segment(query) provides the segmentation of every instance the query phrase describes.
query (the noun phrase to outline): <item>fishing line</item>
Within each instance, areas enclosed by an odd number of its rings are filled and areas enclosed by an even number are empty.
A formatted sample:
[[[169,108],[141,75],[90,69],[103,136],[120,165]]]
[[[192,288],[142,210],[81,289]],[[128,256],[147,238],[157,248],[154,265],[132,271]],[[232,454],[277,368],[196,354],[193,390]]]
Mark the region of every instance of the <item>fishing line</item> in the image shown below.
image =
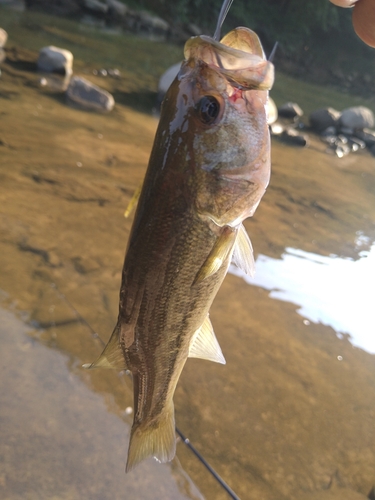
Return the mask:
[[[276,51],[278,47],[279,43],[280,42],[276,41],[274,46],[272,50],[268,59],[269,62],[273,62],[273,60],[275,56]]]
[[[198,451],[193,445],[188,438],[184,436],[184,435],[176,426],[176,433],[180,436],[182,440],[191,450],[201,462],[208,470],[219,483],[231,497],[232,499],[237,500],[241,500],[235,493],[225,482],[219,475],[210,465]]]
[[[195,455],[233,500],[240,500],[240,499],[224,480],[221,477],[205,459],[203,456],[195,447],[185,435],[181,432],[177,426],[175,428],[176,432],[180,437],[182,441]],[[98,339],[103,346],[105,346],[105,342],[101,338],[99,335],[90,324],[79,312],[75,307],[68,299],[65,294],[60,291],[56,283],[51,283],[51,287],[55,289],[59,297],[69,306],[76,316],[79,321],[83,324],[90,330],[92,338]]]
[[[221,32],[221,29],[225,19],[232,4],[233,0],[225,0],[221,8],[215,32],[213,38],[214,40],[219,41]]]

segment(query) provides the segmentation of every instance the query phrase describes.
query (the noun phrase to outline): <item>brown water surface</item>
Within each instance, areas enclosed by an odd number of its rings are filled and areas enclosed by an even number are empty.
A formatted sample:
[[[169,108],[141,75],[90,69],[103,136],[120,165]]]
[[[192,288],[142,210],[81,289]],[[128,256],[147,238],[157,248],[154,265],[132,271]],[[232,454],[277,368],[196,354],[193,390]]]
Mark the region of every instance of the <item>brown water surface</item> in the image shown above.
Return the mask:
[[[150,112],[157,85],[157,75],[181,57],[181,49],[128,36],[116,37],[88,30],[75,23],[39,15],[12,13],[2,9],[0,23],[8,31],[7,56],[0,79],[0,288],[3,292],[0,313],[0,499],[158,499],[201,498],[223,500],[229,497],[181,442],[173,464],[160,465],[150,459],[129,475],[124,474],[132,401],[130,382],[126,377],[104,371],[85,372],[80,366],[93,360],[102,347],[76,314],[75,308],[106,341],[115,325],[122,263],[131,222],[123,217],[124,209],[144,174],[157,122]],[[262,286],[252,286],[230,273],[223,284],[210,314],[228,365],[222,366],[196,359],[188,360],[175,395],[177,424],[242,500],[365,499],[375,486],[375,357],[363,348],[354,347],[348,334],[303,318],[293,303],[273,299]],[[296,149],[274,142],[272,182],[253,219],[246,223],[256,254],[279,260],[288,248],[325,257],[332,255],[354,260],[361,258],[375,240],[375,159],[366,152],[340,159],[326,153],[324,144],[312,136],[310,148]],[[104,115],[68,108],[61,93],[39,87],[35,64],[38,48],[52,44],[71,49],[75,56],[74,71],[113,92],[117,103],[113,113]],[[339,109],[364,101],[278,75],[273,98],[295,100],[293,88],[298,89],[298,103],[307,111],[329,103]],[[118,67],[121,79],[100,78],[91,72],[102,67]],[[362,285],[362,292],[374,281],[372,275]]]

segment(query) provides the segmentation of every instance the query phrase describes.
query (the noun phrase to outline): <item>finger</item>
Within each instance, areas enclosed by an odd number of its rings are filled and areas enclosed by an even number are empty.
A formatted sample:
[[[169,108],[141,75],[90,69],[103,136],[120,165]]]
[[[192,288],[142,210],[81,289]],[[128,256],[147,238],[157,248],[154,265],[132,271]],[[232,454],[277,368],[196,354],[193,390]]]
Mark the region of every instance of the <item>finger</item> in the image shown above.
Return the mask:
[[[365,43],[372,47],[375,47],[375,5],[374,0],[360,0],[353,10],[352,15],[353,26],[356,33]]]

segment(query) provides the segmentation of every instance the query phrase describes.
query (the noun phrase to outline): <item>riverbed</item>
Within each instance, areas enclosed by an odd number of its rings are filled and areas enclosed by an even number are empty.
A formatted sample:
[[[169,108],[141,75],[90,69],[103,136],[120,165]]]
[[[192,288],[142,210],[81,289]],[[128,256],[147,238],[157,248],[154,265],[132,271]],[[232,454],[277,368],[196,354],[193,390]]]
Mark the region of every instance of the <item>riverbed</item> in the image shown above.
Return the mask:
[[[129,35],[108,33],[71,21],[40,14],[0,10],[0,26],[8,31],[7,60],[1,64],[0,91],[0,368],[0,497],[5,500],[32,499],[190,499],[224,500],[229,497],[188,448],[179,441],[176,460],[163,466],[150,459],[126,476],[124,471],[132,411],[131,381],[125,376],[107,371],[84,371],[81,364],[90,362],[102,351],[99,337],[106,341],[115,325],[122,264],[132,218],[124,219],[124,210],[144,175],[157,124],[154,108],[159,75],[182,57],[182,48]],[[189,358],[175,393],[176,424],[242,500],[374,499],[375,473],[375,326],[371,315],[374,292],[375,190],[375,158],[366,151],[340,158],[328,153],[326,145],[311,133],[309,148],[294,148],[272,140],[272,181],[254,217],[244,223],[253,243],[256,260],[256,278],[246,281],[232,268],[211,309],[212,322],[227,362],[225,366]],[[41,86],[35,63],[39,48],[53,44],[74,52],[74,71],[113,93],[117,105],[110,114],[99,114],[67,107],[63,93]],[[359,103],[374,109],[374,102],[293,79],[277,72],[272,95],[277,104],[296,100],[306,113],[328,104],[340,110]],[[101,77],[96,71],[102,68],[118,68],[120,78]]]

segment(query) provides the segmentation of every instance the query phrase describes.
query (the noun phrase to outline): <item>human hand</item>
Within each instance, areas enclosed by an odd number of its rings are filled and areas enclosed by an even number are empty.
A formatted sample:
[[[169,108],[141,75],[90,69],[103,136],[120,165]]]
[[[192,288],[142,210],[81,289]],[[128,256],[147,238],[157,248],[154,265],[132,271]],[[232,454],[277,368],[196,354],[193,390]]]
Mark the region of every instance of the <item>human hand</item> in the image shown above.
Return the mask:
[[[341,7],[353,7],[352,20],[354,29],[356,33],[364,42],[372,47],[375,47],[375,0],[330,0],[332,3]]]

